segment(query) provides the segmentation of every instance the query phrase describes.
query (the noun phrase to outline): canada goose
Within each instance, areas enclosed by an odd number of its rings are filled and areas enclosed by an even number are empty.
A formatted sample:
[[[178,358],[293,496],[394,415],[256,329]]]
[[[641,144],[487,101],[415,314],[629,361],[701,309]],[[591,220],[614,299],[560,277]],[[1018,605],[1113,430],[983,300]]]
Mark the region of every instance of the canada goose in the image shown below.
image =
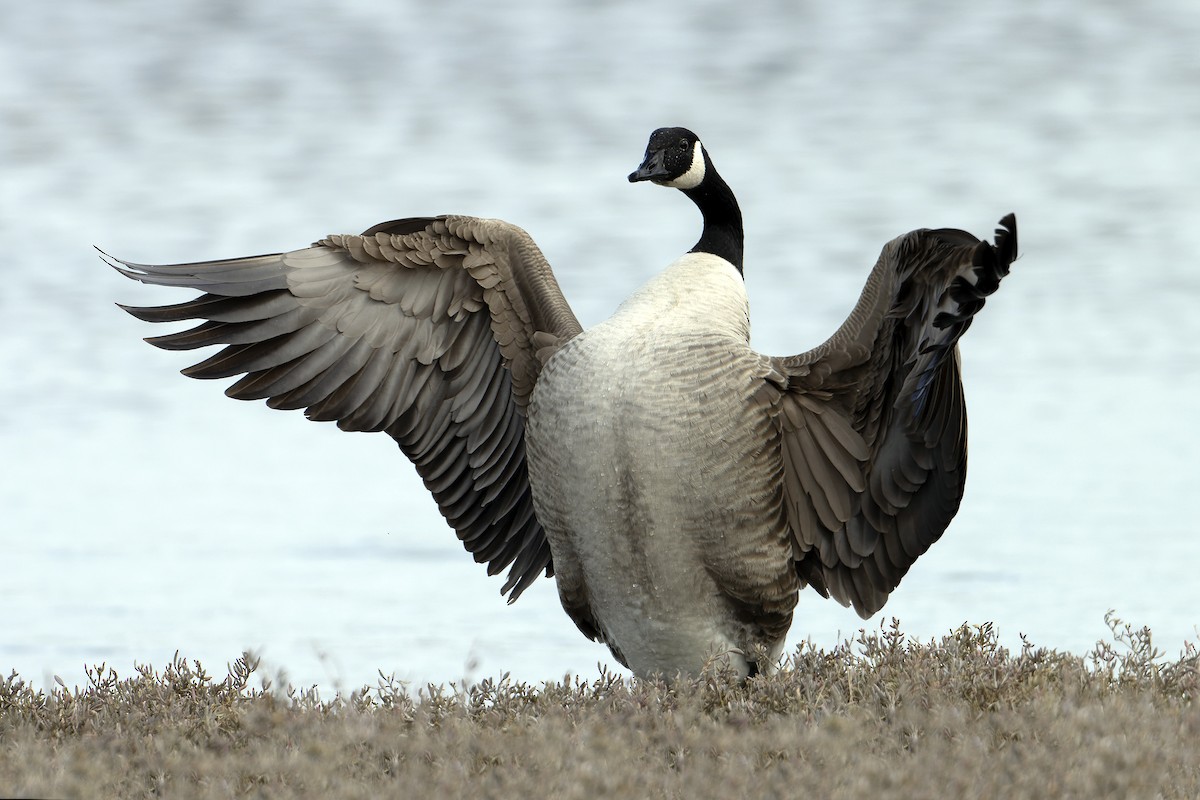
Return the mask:
[[[196,379],[242,376],[225,394],[330,421],[347,431],[384,431],[399,443],[466,548],[492,574],[510,568],[502,590],[512,603],[540,574],[555,575],[563,608],[588,638],[603,641],[637,676],[694,674],[715,654],[745,676],[779,657],[800,589],[807,585],[868,617],[881,608],[914,561],[940,537],[960,505],[966,470],[966,419],[957,341],[1017,255],[1016,218],[1006,215],[992,245],[958,229],[916,230],[887,243],[848,319],[825,343],[798,355],[771,358],[750,349],[748,306],[742,278],[743,231],[738,203],[696,135],[682,127],[653,132],[642,165],[628,177],[682,190],[703,212],[703,229],[696,245],[632,295],[608,320],[584,332],[563,296],[547,262],[529,235],[507,222],[460,216],[400,219],[283,254],[167,266],[110,261],[122,274],[145,283],[191,287],[205,293],[183,304],[123,309],[147,322],[205,319],[197,328],[146,340],[165,350],[227,345],[183,373]]]

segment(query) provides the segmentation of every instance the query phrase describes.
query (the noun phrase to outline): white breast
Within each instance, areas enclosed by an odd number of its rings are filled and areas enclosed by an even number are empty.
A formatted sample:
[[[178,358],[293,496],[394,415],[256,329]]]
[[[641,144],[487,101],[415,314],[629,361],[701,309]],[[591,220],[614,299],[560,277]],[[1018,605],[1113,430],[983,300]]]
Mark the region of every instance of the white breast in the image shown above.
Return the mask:
[[[632,294],[608,320],[583,334],[584,338],[621,338],[630,334],[645,333],[656,331],[678,335],[690,333],[729,335],[745,341],[749,341],[749,316],[748,301],[742,277],[728,261],[710,253],[686,253]],[[586,346],[598,346],[598,341]]]

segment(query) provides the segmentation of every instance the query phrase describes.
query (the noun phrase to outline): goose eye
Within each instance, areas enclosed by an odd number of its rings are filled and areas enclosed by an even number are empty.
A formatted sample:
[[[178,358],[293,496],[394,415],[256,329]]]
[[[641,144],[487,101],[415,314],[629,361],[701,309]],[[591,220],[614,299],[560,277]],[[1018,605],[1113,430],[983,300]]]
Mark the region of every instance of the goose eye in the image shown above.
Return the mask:
[[[685,151],[689,149],[689,145],[688,140],[685,138],[679,140],[679,148],[681,151]]]

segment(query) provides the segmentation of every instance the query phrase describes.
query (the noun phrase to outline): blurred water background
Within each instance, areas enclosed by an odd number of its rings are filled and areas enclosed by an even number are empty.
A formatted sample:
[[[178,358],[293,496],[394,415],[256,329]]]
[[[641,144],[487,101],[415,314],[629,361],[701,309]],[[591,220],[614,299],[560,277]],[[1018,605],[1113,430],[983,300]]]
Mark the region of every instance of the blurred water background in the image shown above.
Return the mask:
[[[894,615],[911,636],[936,637],[963,622],[994,622],[1007,644],[1033,643],[1084,652],[1106,634],[1105,611],[1153,628],[1162,647],[1175,654],[1200,624],[1200,540],[1196,513],[1197,393],[1200,387],[1200,277],[1195,246],[1200,219],[1200,8],[1184,0],[879,4],[875,2],[523,3],[215,0],[62,2],[7,7],[0,67],[0,232],[8,254],[0,267],[0,565],[0,670],[80,684],[85,663],[162,665],[177,650],[217,670],[250,647],[298,685],[348,689],[374,682],[377,670],[422,683],[510,673],[527,681],[593,674],[609,653],[576,633],[546,580],[507,608],[498,587],[462,550],[409,465],[385,436],[354,434],[221,396],[222,386],[176,375],[199,357],[151,349],[139,337],[165,332],[128,317],[112,305],[174,303],[187,295],[133,284],[100,264],[92,244],[130,260],[163,263],[275,252],[400,216],[453,212],[499,217],[523,226],[540,242],[584,325],[602,321],[628,293],[695,241],[698,215],[681,197],[626,180],[654,127],[683,124],[699,132],[742,204],[747,226],[746,272],[757,348],[778,355],[815,346],[842,322],[884,242],[915,227],[960,226],[983,236],[1010,209],[1020,221],[1022,256],[962,345],[971,425],[971,468],[963,508],[942,541],[916,565],[880,616],[868,622],[808,591],[802,596],[791,638],[825,645]]]

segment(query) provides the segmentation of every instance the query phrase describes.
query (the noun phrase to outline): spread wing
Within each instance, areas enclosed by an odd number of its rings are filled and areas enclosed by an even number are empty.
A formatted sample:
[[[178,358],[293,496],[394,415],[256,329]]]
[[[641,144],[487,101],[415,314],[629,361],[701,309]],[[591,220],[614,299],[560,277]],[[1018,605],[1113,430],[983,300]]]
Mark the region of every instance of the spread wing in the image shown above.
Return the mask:
[[[967,423],[957,342],[1004,276],[1017,253],[1016,220],[1011,214],[1002,219],[993,246],[959,230],[917,230],[887,243],[850,317],[830,339],[810,352],[771,361],[785,378],[779,417],[782,433],[785,497],[798,575],[822,594],[854,607],[864,619],[880,609],[915,560],[940,537],[959,508],[966,474]]]
[[[556,348],[581,330],[540,250],[523,230],[499,221],[453,216],[399,220],[376,226],[359,236],[333,235],[308,248],[280,254],[170,266],[142,265],[110,260],[122,274],[145,283],[189,287],[205,292],[195,300],[168,306],[123,309],[149,322],[205,320],[193,329],[146,340],[160,348],[187,350],[220,343],[225,348],[183,372],[190,377],[212,379],[241,376],[225,393],[240,400],[265,399],[273,409],[304,409],[309,419],[334,421],[345,431],[386,431],[413,462],[446,519],[478,562],[487,562],[490,575],[510,567],[503,589],[512,601],[542,573],[553,574],[549,546],[533,510],[524,449],[524,411],[543,363]]]

